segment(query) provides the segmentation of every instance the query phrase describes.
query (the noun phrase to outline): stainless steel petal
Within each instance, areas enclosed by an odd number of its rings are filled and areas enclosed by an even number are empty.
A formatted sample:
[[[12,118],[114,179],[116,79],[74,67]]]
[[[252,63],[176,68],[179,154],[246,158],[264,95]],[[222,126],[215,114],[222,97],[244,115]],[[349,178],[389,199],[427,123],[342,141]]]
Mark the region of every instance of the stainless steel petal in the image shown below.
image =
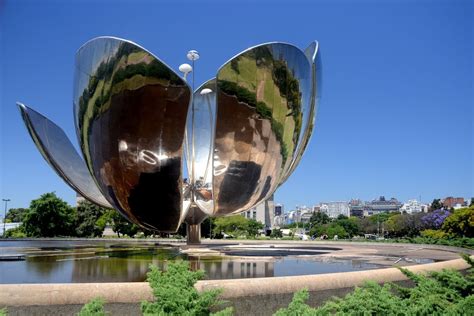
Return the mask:
[[[308,145],[312,135],[316,118],[318,108],[321,96],[321,79],[322,75],[321,60],[321,55],[319,49],[319,43],[315,40],[306,48],[305,53],[306,56],[310,62],[311,66],[311,75],[312,79],[310,109],[307,119],[308,119],[300,145],[288,171],[282,178],[280,181],[281,184],[284,183],[297,167]]]
[[[104,197],[93,180],[84,162],[62,129],[50,120],[34,110],[21,103],[17,103],[21,113],[24,122],[35,144],[44,158],[62,179],[74,190],[88,200],[94,203],[107,208],[111,208],[111,206]]]
[[[298,145],[302,140],[310,112],[311,92],[311,69],[310,64],[304,53],[293,45],[281,43],[268,43],[251,48],[237,55],[219,69],[217,76],[217,108],[213,166],[214,172],[213,191],[216,216],[244,211],[257,204],[272,194],[280,182],[281,177],[287,173],[296,154]]]
[[[215,78],[209,80],[202,85],[194,92],[192,105],[190,107],[188,113],[186,151],[189,172],[189,176],[193,189],[193,201],[205,214],[212,215],[214,207],[213,203],[212,184],[212,158],[214,142],[215,119],[216,111],[216,83]]]
[[[159,59],[141,47],[129,41],[108,37],[102,37],[90,41],[80,48],[76,57],[76,65],[74,95],[74,109],[77,133],[86,164],[95,180],[109,202],[127,218],[145,228],[162,231],[176,231],[184,217],[191,200],[185,194],[190,191],[187,184],[183,182],[183,145],[187,114],[192,91],[183,79]]]

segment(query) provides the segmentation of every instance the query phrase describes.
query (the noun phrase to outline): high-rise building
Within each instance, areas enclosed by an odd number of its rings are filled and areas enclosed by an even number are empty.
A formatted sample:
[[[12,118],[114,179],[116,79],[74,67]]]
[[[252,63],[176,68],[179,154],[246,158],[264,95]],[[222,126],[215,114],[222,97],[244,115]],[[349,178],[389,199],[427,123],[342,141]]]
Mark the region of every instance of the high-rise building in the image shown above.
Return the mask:
[[[271,230],[274,222],[275,206],[273,198],[273,194],[272,196],[263,202],[241,214],[245,217],[249,219],[253,219],[260,222],[264,224],[264,230]]]

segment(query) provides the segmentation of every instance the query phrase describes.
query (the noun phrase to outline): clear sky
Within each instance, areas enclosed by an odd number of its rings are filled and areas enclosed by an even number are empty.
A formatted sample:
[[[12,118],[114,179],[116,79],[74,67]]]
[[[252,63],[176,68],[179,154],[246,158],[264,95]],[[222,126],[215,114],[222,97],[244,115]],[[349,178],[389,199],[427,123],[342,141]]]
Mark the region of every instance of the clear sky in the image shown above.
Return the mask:
[[[473,117],[474,97],[473,74],[473,1],[289,1],[91,1],[0,1],[0,39],[1,43],[0,70],[0,126],[1,198],[11,198],[10,207],[27,207],[30,201],[43,193],[53,191],[70,203],[75,203],[75,194],[43,160],[27,133],[14,102],[21,101],[42,113],[62,127],[76,144],[72,110],[72,93],[74,56],[77,49],[86,41],[97,36],[111,35],[132,40],[150,50],[175,69],[182,63],[187,62],[185,55],[189,49],[196,49],[202,54],[196,68],[196,86],[214,76],[219,66],[232,56],[250,46],[269,41],[285,41],[304,48],[313,40],[320,40],[323,66],[323,97],[318,114],[315,132],[308,149],[299,167],[285,184],[277,190],[276,201],[284,203],[287,210],[297,205],[310,205],[323,201],[347,200],[354,198],[369,200],[382,195],[403,200],[420,197],[424,201],[447,196],[474,197],[473,152],[474,142]]]

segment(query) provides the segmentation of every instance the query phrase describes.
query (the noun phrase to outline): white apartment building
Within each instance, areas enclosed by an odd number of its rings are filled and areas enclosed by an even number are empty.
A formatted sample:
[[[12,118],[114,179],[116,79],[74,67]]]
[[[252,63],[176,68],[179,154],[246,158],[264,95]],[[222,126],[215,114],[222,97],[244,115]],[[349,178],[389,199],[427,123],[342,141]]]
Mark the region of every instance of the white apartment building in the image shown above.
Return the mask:
[[[408,200],[408,202],[403,204],[401,208],[400,207],[400,212],[404,213],[411,214],[422,212],[428,212],[428,205],[424,204],[421,203],[414,199],[412,200]]]
[[[320,203],[320,212],[327,214],[330,218],[336,218],[340,215],[343,215],[347,217],[350,217],[350,210],[349,203],[347,202],[323,202],[325,203]]]

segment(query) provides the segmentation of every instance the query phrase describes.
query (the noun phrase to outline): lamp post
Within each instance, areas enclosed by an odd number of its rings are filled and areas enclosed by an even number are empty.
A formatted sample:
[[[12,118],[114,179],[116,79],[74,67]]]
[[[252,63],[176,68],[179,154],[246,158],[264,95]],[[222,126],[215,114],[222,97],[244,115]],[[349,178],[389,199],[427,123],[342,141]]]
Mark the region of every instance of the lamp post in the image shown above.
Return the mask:
[[[6,223],[6,217],[7,207],[7,203],[11,200],[9,199],[3,199],[1,200],[5,202],[4,218],[3,219],[3,232],[2,237],[5,237],[6,229],[5,231],[6,227],[5,225]]]

